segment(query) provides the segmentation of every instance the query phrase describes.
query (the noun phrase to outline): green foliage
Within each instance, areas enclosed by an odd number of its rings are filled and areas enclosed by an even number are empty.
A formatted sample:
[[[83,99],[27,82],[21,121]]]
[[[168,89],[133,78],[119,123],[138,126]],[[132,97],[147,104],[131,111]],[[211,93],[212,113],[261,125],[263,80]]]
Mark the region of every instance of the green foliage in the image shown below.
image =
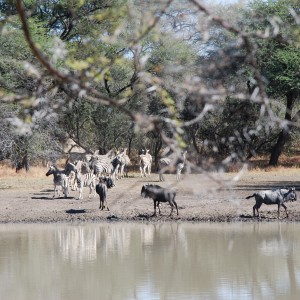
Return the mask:
[[[278,1],[266,1],[258,0],[250,3],[250,9],[256,21],[251,24],[252,29],[257,30],[257,29],[264,30],[272,24],[279,27],[279,33],[276,39],[268,39],[259,41],[260,46],[258,50],[258,60],[263,76],[264,74],[269,82],[268,87],[269,93],[273,95],[285,95],[292,90],[299,91],[299,76],[300,60],[299,35],[296,29],[298,26],[296,23],[294,18],[290,12],[291,7],[296,11],[299,11],[299,5],[298,1],[277,0]]]
[[[58,141],[70,136],[91,151],[101,148],[106,150],[130,146],[138,147],[150,145],[157,156],[162,146],[161,132],[170,138],[176,147],[195,148],[198,154],[202,151],[205,155],[223,158],[234,153],[243,160],[252,149],[257,149],[266,138],[266,133],[259,129],[266,127],[273,135],[279,128],[268,126],[259,114],[260,106],[252,102],[246,84],[253,71],[248,64],[247,50],[241,48],[236,33],[224,30],[217,23],[211,24],[202,19],[204,26],[211,26],[206,33],[198,32],[197,37],[202,41],[195,46],[192,41],[183,39],[187,33],[193,35],[187,28],[197,19],[190,8],[182,8],[182,2],[178,1],[181,12],[177,12],[175,6],[152,28],[157,17],[162,15],[162,9],[166,1],[160,2],[85,0],[32,1],[26,0],[25,5],[32,14],[27,18],[33,40],[42,53],[46,53],[51,64],[62,72],[77,79],[76,83],[49,77],[32,55],[24,39],[18,19],[12,16],[6,19],[5,31],[9,34],[0,36],[0,82],[4,93],[12,92],[29,96],[22,102],[24,110],[16,110],[14,114],[24,121],[36,121],[39,130],[31,123],[32,133],[19,139],[12,133],[11,137],[28,148],[30,153],[49,153],[45,146],[52,137],[54,141],[53,146],[57,150]],[[289,4],[297,11],[298,1],[266,1],[258,0],[250,2],[243,16],[239,7],[235,16],[242,28],[249,32],[263,31],[272,24],[271,36],[279,28],[279,34],[276,39],[251,39],[259,45],[256,54],[260,71],[268,80],[268,93],[279,100],[279,95],[284,95],[290,91],[299,91],[299,32],[288,8]],[[154,117],[156,126],[139,125],[148,132],[138,131],[129,116],[113,105],[105,106],[99,103],[112,99],[116,103],[122,99],[123,108],[134,114],[145,113],[145,122]],[[33,63],[40,73],[38,79],[26,73],[23,67],[23,61]],[[201,114],[207,103],[213,107],[203,118],[186,128],[182,126],[183,122],[192,120]],[[173,17],[175,29],[177,22],[182,22],[183,33],[172,29],[173,24],[166,24]],[[246,94],[242,101],[228,95],[234,90]],[[219,96],[218,90],[229,87],[225,96]],[[206,41],[204,35],[208,33],[212,36]],[[45,117],[40,119],[35,116],[36,112]],[[31,99],[38,99],[31,108]],[[184,24],[185,14],[191,14],[187,20]],[[3,15],[6,8],[0,6]],[[61,130],[57,136],[54,129]]]
[[[16,166],[25,156],[29,165],[35,162],[46,159],[55,161],[61,154],[61,147],[59,137],[60,129],[58,128],[54,119],[46,119],[40,118],[36,120],[35,126],[31,127],[32,123],[24,123],[20,124],[21,115],[24,113],[22,106],[16,104],[0,102],[0,124],[1,128],[0,133],[0,160],[7,159],[11,159],[12,166]]]
[[[287,47],[277,49],[270,55],[269,55],[268,59],[264,64],[265,73],[270,82],[269,87],[269,91],[273,94],[285,94],[290,91],[300,91],[299,73],[300,67],[300,49],[290,46],[285,46]]]

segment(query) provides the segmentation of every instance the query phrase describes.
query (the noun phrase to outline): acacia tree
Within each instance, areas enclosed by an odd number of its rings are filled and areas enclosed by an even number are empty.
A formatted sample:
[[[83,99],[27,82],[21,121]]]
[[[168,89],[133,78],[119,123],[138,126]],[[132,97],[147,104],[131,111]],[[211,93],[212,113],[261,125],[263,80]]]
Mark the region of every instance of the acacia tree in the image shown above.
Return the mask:
[[[251,27],[257,29],[264,31],[271,26],[269,22],[273,23],[277,31],[275,39],[262,39],[258,41],[258,49],[257,54],[258,66],[263,76],[266,78],[267,86],[266,90],[269,96],[277,98],[285,97],[286,109],[284,119],[286,122],[281,125],[281,130],[278,135],[277,141],[272,148],[269,163],[271,165],[277,165],[279,157],[282,152],[285,145],[289,139],[291,128],[297,124],[299,112],[293,113],[296,103],[300,98],[300,92],[299,71],[300,67],[299,30],[297,29],[299,25],[296,21],[296,14],[299,10],[300,6],[298,1],[288,1],[284,0],[270,1],[263,1],[260,0],[251,2],[247,14],[255,15],[255,19],[251,21]]]
[[[32,67],[30,71],[36,71],[36,93],[27,92],[24,97],[33,108],[40,104],[41,94],[46,89],[47,99],[42,103],[45,114],[62,112],[62,116],[77,101],[89,102],[92,117],[86,118],[90,124],[85,124],[89,129],[98,128],[88,139],[78,130],[86,126],[77,127],[77,137],[90,144],[93,139],[99,142],[106,132],[110,134],[110,144],[114,137],[109,130],[118,126],[131,129],[134,134],[155,133],[153,139],[158,140],[179,155],[182,148],[188,147],[196,129],[203,134],[194,140],[194,146],[199,148],[199,139],[202,138],[206,153],[223,150],[222,159],[227,164],[229,158],[240,158],[240,140],[247,141],[248,137],[259,135],[258,124],[250,118],[254,125],[250,128],[245,120],[241,117],[245,124],[237,134],[233,130],[234,126],[222,126],[226,120],[230,122],[232,118],[233,106],[240,107],[239,101],[259,104],[261,112],[268,112],[259,114],[259,119],[271,118],[272,111],[266,91],[264,77],[260,71],[256,49],[257,41],[279,39],[278,34],[274,31],[272,36],[244,27],[240,27],[209,11],[202,2],[190,0],[185,2],[189,6],[177,16],[174,8],[180,1],[170,0],[149,2],[131,1],[112,1],[109,6],[105,6],[106,1],[81,1],[73,8],[61,1],[47,1],[47,8],[40,16],[32,1],[17,0],[17,9],[25,36],[31,50],[38,61],[36,69]],[[38,40],[32,37],[30,23],[43,25],[45,30],[51,28],[45,38],[53,39],[49,33],[59,35],[60,40],[54,39],[55,49],[44,51],[42,47],[37,46]],[[240,72],[239,65],[248,66],[247,71],[255,78],[257,87],[249,94],[246,88],[234,88],[229,79],[234,78],[233,73]],[[194,22],[193,30],[197,29],[198,33],[190,35],[194,39],[187,39],[183,20],[194,21],[199,17],[200,22]],[[216,32],[226,46],[210,43]],[[175,27],[165,26],[168,19],[168,15],[175,20]],[[218,56],[209,56],[209,50],[217,45]],[[185,118],[184,111],[189,106],[197,108]],[[113,126],[105,126],[101,120],[107,120]],[[222,142],[224,137],[226,141],[222,148],[215,147]],[[157,103],[154,109],[150,109],[154,99]],[[219,131],[214,130],[217,121],[220,125]],[[203,172],[203,167],[194,168]],[[112,111],[112,119],[107,118]],[[213,134],[208,138],[204,135]]]
[[[47,95],[47,85],[52,82],[50,78],[40,84],[33,74],[35,70],[29,66],[36,60],[24,38],[17,19],[14,15],[16,11],[13,7],[13,3],[8,4],[3,8],[6,15],[6,22],[1,34],[0,39],[1,46],[0,51],[0,95],[1,99],[0,106],[1,123],[0,130],[0,159],[10,159],[12,166],[17,167],[24,167],[28,170],[29,164],[39,160],[46,159],[56,160],[60,154],[59,140],[61,136],[61,131],[57,124],[57,118],[52,118],[51,114],[47,115],[43,108],[43,104]],[[45,38],[45,33],[44,29],[31,22],[30,25],[32,36],[42,44],[45,51],[52,46],[51,38]],[[33,99],[38,98],[39,105],[32,106],[30,99],[26,96],[31,94]],[[48,146],[51,145],[51,152]]]
[[[206,45],[199,68],[198,75],[207,86],[212,88],[218,86],[223,87],[225,91],[232,91],[225,100],[218,104],[212,103],[210,110],[203,118],[202,122],[195,123],[188,129],[193,137],[193,143],[197,151],[208,152],[222,157],[226,154],[244,160],[262,151],[266,152],[272,152],[270,163],[277,161],[290,132],[290,121],[296,125],[298,113],[292,118],[292,105],[299,97],[298,87],[299,53],[297,38],[298,34],[296,13],[299,9],[296,1],[251,1],[245,10],[237,6],[231,10],[228,17],[224,19],[216,15],[212,17],[214,24],[210,27],[213,33],[207,40]],[[188,106],[192,104],[198,108],[187,114],[187,109],[185,113],[185,118],[190,119],[199,114],[209,104],[208,97],[203,101],[197,101],[197,95],[191,94]],[[285,117],[286,122],[281,122],[282,112],[277,104],[283,96],[287,98],[287,107]],[[239,27],[235,27],[232,16],[233,10]],[[201,11],[206,11],[200,3],[196,4]],[[277,142],[271,151],[269,150],[277,138]],[[220,89],[215,89],[215,97]],[[283,130],[278,134],[278,128]],[[268,98],[273,96],[273,100]]]

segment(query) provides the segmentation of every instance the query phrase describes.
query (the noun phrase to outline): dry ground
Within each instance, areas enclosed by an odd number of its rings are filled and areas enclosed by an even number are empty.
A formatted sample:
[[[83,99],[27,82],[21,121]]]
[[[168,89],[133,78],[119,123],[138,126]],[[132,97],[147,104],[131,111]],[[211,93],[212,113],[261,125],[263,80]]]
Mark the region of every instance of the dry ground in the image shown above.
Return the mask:
[[[100,211],[98,195],[94,198],[88,199],[88,188],[84,188],[84,200],[77,200],[78,192],[72,191],[67,199],[62,198],[53,198],[53,176],[45,177],[46,168],[32,168],[28,174],[22,171],[18,174],[2,168],[0,172],[0,223],[21,223],[85,222],[116,221],[151,222],[173,221],[178,222],[184,221],[227,222],[243,221],[248,222],[271,221],[277,221],[277,205],[267,206],[262,204],[260,220],[252,217],[252,208],[254,204],[254,197],[246,201],[245,197],[258,190],[289,186],[295,186],[298,194],[299,201],[287,203],[289,218],[287,219],[282,207],[281,214],[281,221],[300,221],[300,170],[296,168],[288,168],[269,171],[253,171],[241,173],[210,174],[214,178],[209,178],[205,175],[199,174],[184,175],[183,180],[177,183],[173,174],[166,175],[166,182],[158,183],[158,174],[152,174],[150,178],[140,178],[138,174],[129,174],[129,178],[125,178],[117,181],[116,186],[108,191],[108,202],[110,211]],[[166,204],[162,204],[162,216],[152,217],[153,209],[153,200],[140,197],[141,186],[146,183],[153,183],[171,187],[177,191],[176,199],[179,209],[179,217],[174,212],[173,217],[168,217],[171,208]]]

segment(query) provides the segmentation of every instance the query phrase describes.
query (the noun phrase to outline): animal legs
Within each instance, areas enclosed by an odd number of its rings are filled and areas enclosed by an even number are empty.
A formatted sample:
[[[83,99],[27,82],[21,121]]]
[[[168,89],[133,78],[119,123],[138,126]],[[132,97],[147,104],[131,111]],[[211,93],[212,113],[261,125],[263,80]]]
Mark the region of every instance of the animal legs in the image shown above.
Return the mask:
[[[174,205],[170,203],[171,207],[171,211],[169,216],[172,216],[173,210],[174,209]]]
[[[63,190],[65,199],[66,198],[68,197],[68,187],[64,187]]]
[[[177,211],[177,216],[179,214],[178,211],[177,203],[176,203],[174,199],[173,202]]]
[[[160,204],[160,202],[157,202],[157,206],[159,211],[159,215],[161,215]]]
[[[58,188],[56,184],[54,182],[54,192],[53,199],[57,194],[58,196]]]
[[[152,216],[156,216],[156,210],[157,204],[155,200],[154,203],[154,212]]]
[[[93,185],[90,185],[89,187],[90,191],[89,193],[89,197],[90,199],[93,191]],[[94,197],[96,196],[96,192],[95,190]]]
[[[178,214],[178,209],[177,204],[174,200],[171,204],[170,202],[171,207],[171,211],[169,216],[173,216],[172,215],[174,208],[175,207],[177,211],[177,216]]]
[[[79,189],[79,195],[78,199],[83,199],[83,194],[82,196],[83,192],[83,188],[81,186]]]
[[[159,174],[159,179],[160,181],[164,181],[164,177],[162,173]]]
[[[259,218],[259,213],[256,203],[253,207],[253,217],[256,217],[255,210],[257,211],[257,215]]]
[[[288,218],[288,214],[286,205],[282,203],[281,206],[283,206],[285,210],[287,218]],[[278,218],[279,220],[280,211],[279,213],[280,207],[280,203],[278,206]]]
[[[149,165],[147,169],[148,171],[148,175],[150,178],[151,170],[151,165]]]
[[[109,210],[109,209],[106,199],[105,200],[106,205],[108,212]]]
[[[140,167],[141,177],[146,177],[146,166],[141,167],[143,166]]]

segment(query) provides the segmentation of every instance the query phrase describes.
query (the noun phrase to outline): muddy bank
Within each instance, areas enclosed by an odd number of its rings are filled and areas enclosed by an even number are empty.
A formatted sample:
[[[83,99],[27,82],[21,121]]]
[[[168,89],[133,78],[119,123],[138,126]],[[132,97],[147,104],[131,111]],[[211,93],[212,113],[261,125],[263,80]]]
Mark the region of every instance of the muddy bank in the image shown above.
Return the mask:
[[[290,186],[295,186],[300,200],[300,171],[296,169],[286,169],[280,172],[249,172],[237,177],[237,173],[213,174],[211,179],[204,175],[185,175],[182,181],[176,182],[175,175],[166,175],[166,181],[162,183],[158,182],[158,174],[152,174],[150,178],[140,178],[137,173],[125,179],[118,180],[116,186],[108,191],[108,200],[110,211],[102,211],[98,209],[99,205],[98,196],[88,199],[88,188],[84,188],[84,200],[77,200],[78,192],[72,190],[67,200],[61,197],[53,199],[53,187],[52,178],[32,178],[23,174],[19,177],[9,178],[0,178],[0,223],[53,223],[70,222],[74,223],[93,222],[182,222],[277,222],[277,205],[261,205],[261,219],[252,218],[252,208],[254,204],[254,198],[248,200],[244,198],[258,190]],[[177,194],[176,199],[179,209],[179,216],[174,212],[173,216],[169,218],[170,208],[167,204],[162,204],[162,215],[153,217],[153,200],[140,197],[142,184],[153,183],[176,190]],[[287,203],[289,217],[287,220],[283,207],[281,211],[281,222],[300,222],[300,206],[299,201]]]

